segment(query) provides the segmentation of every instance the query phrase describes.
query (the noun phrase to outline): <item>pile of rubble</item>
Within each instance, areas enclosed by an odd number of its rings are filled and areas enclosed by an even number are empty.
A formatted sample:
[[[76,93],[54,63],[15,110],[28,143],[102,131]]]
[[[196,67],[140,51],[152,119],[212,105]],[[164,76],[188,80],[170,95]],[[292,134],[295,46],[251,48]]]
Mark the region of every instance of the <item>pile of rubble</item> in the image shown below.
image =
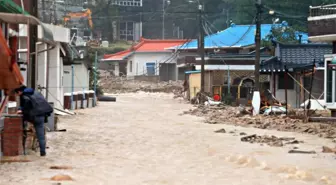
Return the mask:
[[[294,144],[304,143],[301,141],[299,141],[294,138],[289,138],[279,137],[281,138],[274,136],[269,136],[265,135],[263,136],[259,136],[255,134],[253,135],[251,135],[243,137],[241,139],[242,142],[257,143],[266,144],[270,146],[281,147],[285,145]]]
[[[114,94],[123,93],[132,93],[141,91],[146,92],[150,92],[157,93],[155,92],[173,93],[177,95],[177,96],[181,95],[182,97],[183,85],[183,81],[181,81],[157,82],[140,81],[134,80],[128,80],[124,78],[110,77],[112,78],[104,78],[100,80],[99,84],[103,91],[107,93],[116,93]]]
[[[302,120],[302,111],[291,111],[289,116],[283,115],[274,115],[270,116],[262,115],[253,116],[247,111],[241,107],[235,107],[219,105],[220,106],[200,106],[194,109],[185,112],[182,114],[188,114],[195,115],[201,117],[206,117],[206,122],[210,124],[229,124],[238,126],[249,127],[253,127],[263,129],[271,129],[281,131],[288,131],[293,132],[306,133],[319,136],[325,138],[336,139],[336,126],[331,124],[317,123],[304,123]]]
[[[287,145],[303,143],[303,141],[299,141],[294,138],[281,137],[271,136],[266,135],[260,136],[255,134],[251,135],[248,135],[244,132],[242,132],[238,135],[243,136],[241,139],[242,142],[256,143],[263,144],[261,145],[266,144],[270,146],[281,147],[285,145]],[[215,131],[215,133],[226,133],[226,131],[225,129],[222,129]],[[235,131],[231,131],[228,133],[236,134],[235,132],[236,130]]]

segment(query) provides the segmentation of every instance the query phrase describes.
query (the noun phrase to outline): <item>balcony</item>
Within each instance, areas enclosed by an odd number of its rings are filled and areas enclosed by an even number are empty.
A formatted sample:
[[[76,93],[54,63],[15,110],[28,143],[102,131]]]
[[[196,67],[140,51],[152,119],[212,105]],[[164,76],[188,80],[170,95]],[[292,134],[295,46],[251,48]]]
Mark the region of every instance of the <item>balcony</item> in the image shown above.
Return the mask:
[[[142,7],[143,3],[142,4],[142,0],[116,0],[111,3],[114,5],[120,6],[135,7]]]
[[[308,18],[308,28],[309,40],[313,42],[336,42],[336,4],[331,4],[333,5],[326,5],[322,6],[310,7],[310,15]]]

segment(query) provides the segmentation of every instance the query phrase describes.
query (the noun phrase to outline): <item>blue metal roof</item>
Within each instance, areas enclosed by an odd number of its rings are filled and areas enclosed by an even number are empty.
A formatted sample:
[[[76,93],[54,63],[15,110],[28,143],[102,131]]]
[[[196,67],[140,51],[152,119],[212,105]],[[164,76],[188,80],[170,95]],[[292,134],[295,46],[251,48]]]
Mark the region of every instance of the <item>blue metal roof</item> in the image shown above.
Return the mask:
[[[237,47],[242,47],[252,45],[255,43],[255,37],[256,25],[234,25],[222,31],[215,34],[211,35],[205,37],[205,48],[210,48],[208,49],[214,48]],[[282,24],[261,24],[261,39],[265,39],[271,32],[272,27],[280,27],[285,26]],[[182,50],[187,49],[198,49],[198,42],[196,39],[192,41],[183,45],[178,46],[170,49],[178,49]],[[308,34],[299,32],[297,32],[298,35],[302,33],[302,42],[307,44],[308,38]]]
[[[201,71],[199,70],[195,71],[186,71],[185,74],[190,74],[201,73]]]

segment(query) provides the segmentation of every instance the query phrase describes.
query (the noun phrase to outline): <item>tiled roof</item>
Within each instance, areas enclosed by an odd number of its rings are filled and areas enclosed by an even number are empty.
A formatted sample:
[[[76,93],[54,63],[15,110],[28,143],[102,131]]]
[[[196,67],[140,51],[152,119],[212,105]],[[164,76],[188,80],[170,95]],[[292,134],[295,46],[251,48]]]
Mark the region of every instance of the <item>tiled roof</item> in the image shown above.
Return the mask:
[[[129,48],[128,50],[125,50],[114,54],[110,54],[104,55],[104,56],[102,60],[103,61],[118,61],[123,60],[128,56],[132,54],[132,52]]]
[[[269,59],[262,62],[260,68],[260,72],[262,73],[277,72],[294,71],[306,69],[306,70],[311,69],[315,64],[315,66],[319,64],[317,63],[311,62],[302,64],[294,63],[285,63],[280,61],[278,57],[273,57]]]
[[[294,70],[307,69],[311,69],[315,62],[315,66],[324,66],[324,55],[332,53],[332,45],[326,44],[290,44],[292,45],[279,44],[279,56],[273,57],[261,63],[260,70],[262,72],[280,72],[285,71],[285,66],[288,71]]]
[[[288,45],[280,44],[280,60],[285,63],[292,63],[301,64],[310,63],[314,61],[319,62],[324,60],[324,55],[328,54],[332,54],[332,45],[324,44],[312,44]]]
[[[254,25],[235,25],[233,24],[232,26],[220,32],[205,37],[205,48],[216,48],[239,47],[243,47],[253,45],[255,42],[255,36],[256,26]],[[266,39],[266,37],[270,34],[273,27],[281,27],[284,25],[280,24],[262,24],[261,27],[261,39]],[[177,46],[183,49],[197,49],[198,45],[198,40],[194,40],[190,42],[180,46]],[[297,32],[298,36],[300,33],[302,36],[302,41],[307,43],[308,39],[308,35],[305,33],[301,33]],[[171,48],[169,49],[173,49],[175,48]]]
[[[166,48],[167,48],[183,44],[187,42],[187,40],[156,40],[146,39],[142,38],[140,42],[136,45],[128,49],[114,54],[110,54],[104,55],[103,61],[118,61],[123,60],[130,55],[134,53],[141,52],[167,52]]]

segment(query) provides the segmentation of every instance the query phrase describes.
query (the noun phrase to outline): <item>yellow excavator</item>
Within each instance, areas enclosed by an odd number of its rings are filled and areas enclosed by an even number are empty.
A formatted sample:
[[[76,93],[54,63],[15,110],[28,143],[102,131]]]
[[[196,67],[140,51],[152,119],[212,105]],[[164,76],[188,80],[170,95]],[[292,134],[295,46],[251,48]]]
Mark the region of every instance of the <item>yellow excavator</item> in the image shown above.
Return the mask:
[[[90,9],[86,8],[85,7],[82,11],[78,12],[71,12],[64,16],[64,26],[70,28],[71,30],[71,37],[76,43],[77,38],[81,38],[85,42],[92,40],[93,34],[92,35],[93,29],[93,23],[91,15],[92,13]]]
[[[90,9],[83,9],[83,11],[79,12],[72,12],[68,13],[65,17],[64,15],[64,23],[66,27],[68,24],[70,20],[71,22],[71,19],[76,18],[87,18],[88,20],[88,24],[91,30],[92,28],[93,30],[93,24],[91,15],[92,13]]]

